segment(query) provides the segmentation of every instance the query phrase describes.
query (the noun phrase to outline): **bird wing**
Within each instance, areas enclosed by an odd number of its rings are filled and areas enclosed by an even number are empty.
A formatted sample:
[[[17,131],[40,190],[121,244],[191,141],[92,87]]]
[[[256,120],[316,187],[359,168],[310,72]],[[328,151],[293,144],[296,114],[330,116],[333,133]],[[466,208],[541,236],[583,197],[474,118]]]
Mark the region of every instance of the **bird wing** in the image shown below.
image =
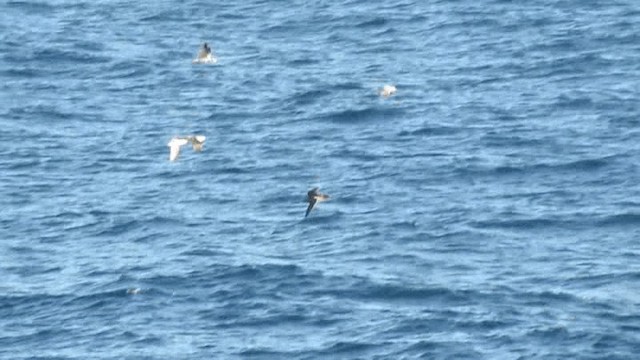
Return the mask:
[[[167,144],[170,148],[170,156],[169,160],[171,161],[175,161],[176,160],[178,156],[180,151],[180,147],[188,143],[188,140],[184,139],[174,138]]]
[[[202,150],[203,144],[206,140],[206,136],[202,135],[196,135],[192,137],[190,137],[190,140],[192,144],[193,150],[198,152]]]
[[[180,145],[175,145],[175,144],[171,146],[170,147],[170,155],[169,160],[171,161],[175,161],[177,158],[179,154],[180,150]]]
[[[316,203],[318,201],[314,198],[310,198],[309,200],[309,204],[306,211],[305,216],[306,218]]]

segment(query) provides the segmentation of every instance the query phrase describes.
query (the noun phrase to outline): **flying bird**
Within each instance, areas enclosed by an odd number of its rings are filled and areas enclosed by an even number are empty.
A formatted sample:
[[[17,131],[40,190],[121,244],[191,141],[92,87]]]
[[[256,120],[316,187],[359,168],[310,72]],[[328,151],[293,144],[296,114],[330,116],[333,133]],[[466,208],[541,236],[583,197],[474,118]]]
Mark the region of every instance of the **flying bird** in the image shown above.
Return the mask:
[[[308,192],[308,197],[307,201],[309,202],[305,215],[306,218],[317,202],[321,201],[325,201],[329,199],[329,196],[325,194],[320,193],[318,187],[316,187],[309,191]]]
[[[380,90],[379,94],[384,97],[388,97],[396,93],[397,89],[394,85],[384,85],[382,89]]]
[[[201,151],[206,138],[204,135],[192,135],[194,136],[178,137],[173,137],[168,144],[168,147],[170,147],[170,152],[169,161],[175,161],[180,153],[180,148],[188,143],[191,143],[193,150],[197,152]]]
[[[193,63],[211,64],[215,64],[217,62],[217,58],[213,55],[212,51],[208,44],[205,42],[200,50],[197,56],[192,62]]]

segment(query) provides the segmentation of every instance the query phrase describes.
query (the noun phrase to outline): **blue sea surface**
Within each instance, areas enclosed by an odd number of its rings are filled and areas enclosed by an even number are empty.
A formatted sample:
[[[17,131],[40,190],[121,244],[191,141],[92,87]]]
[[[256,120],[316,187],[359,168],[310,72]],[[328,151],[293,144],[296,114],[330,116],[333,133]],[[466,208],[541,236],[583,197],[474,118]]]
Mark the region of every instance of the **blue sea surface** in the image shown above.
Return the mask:
[[[8,0],[0,5],[0,359],[639,359],[640,338],[640,4],[635,0],[537,0],[237,1]],[[206,134],[207,140],[200,154],[185,147],[176,162],[170,162],[167,144],[174,135]],[[316,186],[332,197],[305,216],[307,191]],[[215,64],[191,64],[202,43],[208,41],[219,61]],[[384,84],[396,84],[398,93],[385,99],[377,93]]]

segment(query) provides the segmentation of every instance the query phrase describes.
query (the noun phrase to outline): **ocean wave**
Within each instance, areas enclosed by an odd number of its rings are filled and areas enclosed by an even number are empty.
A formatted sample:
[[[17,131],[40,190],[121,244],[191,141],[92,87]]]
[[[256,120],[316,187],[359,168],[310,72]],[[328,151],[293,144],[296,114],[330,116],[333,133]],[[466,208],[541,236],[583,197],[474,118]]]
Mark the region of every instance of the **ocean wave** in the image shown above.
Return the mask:
[[[105,219],[104,216],[100,216],[101,220],[96,226],[92,226],[94,235],[98,237],[114,237],[127,235],[127,238],[134,237],[135,241],[144,241],[154,236],[161,229],[173,226],[184,225],[183,220],[172,217],[154,216],[138,219],[132,219],[119,216],[116,214]],[[148,234],[138,234],[137,231],[155,229],[155,232]]]
[[[291,100],[295,106],[303,106],[316,103],[320,101],[324,97],[328,96],[332,93],[328,90],[324,89],[314,89],[305,91],[296,94],[291,97]]]
[[[376,18],[368,20],[358,23],[354,26],[364,28],[374,27],[372,28],[378,28],[388,23],[388,19],[381,17],[376,17]]]
[[[356,352],[361,353],[365,353],[369,350],[385,346],[383,343],[376,342],[348,341],[339,341],[329,345],[329,346],[324,349],[319,351],[320,355],[324,354],[328,356],[335,356],[340,354],[344,355]]]
[[[184,22],[188,20],[188,16],[187,16],[185,11],[173,9],[172,10],[160,11],[154,14],[147,14],[139,18],[139,21],[145,23],[171,22]]]
[[[5,70],[0,73],[3,77],[18,79],[36,79],[47,75],[48,73],[47,69],[43,69],[38,67],[15,67],[8,70]],[[54,89],[57,87],[53,84],[48,84],[48,89]],[[18,62],[18,59],[8,59],[12,62]]]
[[[420,287],[404,286],[393,284],[381,284],[373,283],[365,279],[360,279],[354,284],[350,284],[347,288],[335,287],[331,290],[325,291],[325,294],[330,294],[338,298],[348,298],[371,301],[398,302],[406,302],[411,303],[416,301],[433,302],[432,301],[461,304],[470,301],[474,298],[478,298],[479,294],[470,290],[454,290],[443,287]]]
[[[533,230],[537,229],[541,230],[545,230],[557,228],[565,228],[570,229],[582,225],[582,222],[555,217],[542,217],[538,218],[518,219],[502,219],[470,222],[470,225],[476,228],[483,229],[499,228],[508,229],[529,230]]]
[[[15,119],[28,120],[35,118],[42,118],[50,120],[64,120],[77,119],[81,117],[80,113],[66,111],[62,110],[58,107],[43,105],[37,105],[33,106],[12,107],[6,115]]]
[[[596,221],[597,224],[601,226],[635,226],[640,223],[640,213],[632,212],[625,213],[621,213],[603,217]]]
[[[390,108],[382,108],[370,107],[358,110],[352,109],[329,113],[321,115],[318,119],[324,120],[328,120],[335,123],[342,124],[355,124],[363,122],[375,122],[390,118],[401,114],[402,110]]]
[[[107,63],[111,60],[109,57],[96,55],[91,52],[83,51],[77,51],[61,49],[44,48],[34,52],[30,60],[37,63],[71,64],[76,65],[80,64],[91,65]]]
[[[16,1],[10,0],[5,4],[9,7],[17,9],[22,10],[30,14],[49,14],[56,11],[56,6],[51,5],[47,2],[31,1]]]
[[[31,1],[0,2],[0,89],[0,116],[3,121],[1,158],[0,284],[0,358],[288,358],[303,359],[360,358],[606,358],[614,348],[619,359],[637,358],[638,304],[633,291],[640,277],[637,271],[638,173],[637,30],[640,11],[620,2],[539,1],[519,4],[505,0],[471,1],[289,2],[260,0],[243,2],[191,0],[154,2],[37,0]],[[209,140],[199,155],[189,150],[175,162],[168,162],[167,143],[172,135],[204,133]],[[332,196],[304,219],[306,192],[315,183]],[[221,59],[216,66],[193,66],[191,59],[206,40]],[[397,84],[398,93],[385,99],[375,92],[385,84]]]
[[[106,71],[99,76],[108,79],[123,79],[144,78],[152,73],[152,69],[147,61],[131,61],[120,61],[112,65],[105,69]]]
[[[454,135],[459,133],[465,130],[465,129],[459,127],[445,126],[426,126],[415,130],[409,131],[403,130],[398,133],[398,136],[445,136]]]
[[[604,168],[614,165],[618,161],[625,158],[627,156],[620,153],[616,155],[608,155],[594,158],[577,160],[540,163],[532,163],[520,165],[503,165],[488,167],[471,166],[457,167],[457,172],[464,175],[487,176],[512,175],[532,175],[538,173],[549,173],[558,175],[562,172],[593,172],[600,171]]]

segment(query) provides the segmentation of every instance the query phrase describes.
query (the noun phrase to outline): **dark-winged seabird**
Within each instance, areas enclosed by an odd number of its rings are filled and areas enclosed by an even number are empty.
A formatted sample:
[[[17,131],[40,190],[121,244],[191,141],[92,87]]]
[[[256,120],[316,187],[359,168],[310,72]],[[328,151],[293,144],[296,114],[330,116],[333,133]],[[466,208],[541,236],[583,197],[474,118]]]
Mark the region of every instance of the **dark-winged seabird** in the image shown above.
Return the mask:
[[[316,187],[309,191],[308,192],[308,197],[307,201],[309,202],[305,215],[306,218],[310,212],[313,208],[316,203],[320,201],[325,201],[329,199],[329,196],[325,194],[320,193],[318,187]]]
[[[195,63],[202,63],[209,64],[216,63],[217,59],[213,54],[211,49],[205,41],[197,56],[192,62]]]
[[[206,138],[204,135],[194,135],[192,136],[180,137],[176,137],[172,138],[168,144],[170,148],[170,155],[169,160],[172,161],[176,160],[180,152],[180,148],[190,142],[194,151],[198,152],[202,151],[202,148]]]

